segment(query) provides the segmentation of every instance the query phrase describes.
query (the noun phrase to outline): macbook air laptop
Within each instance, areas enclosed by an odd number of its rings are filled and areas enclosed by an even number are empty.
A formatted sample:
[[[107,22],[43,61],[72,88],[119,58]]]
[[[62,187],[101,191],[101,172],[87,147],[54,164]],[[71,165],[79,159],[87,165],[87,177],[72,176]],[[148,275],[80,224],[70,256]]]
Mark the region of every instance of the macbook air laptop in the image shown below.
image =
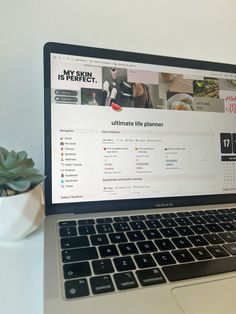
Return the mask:
[[[236,265],[236,66],[232,65],[144,54],[55,43],[47,43],[44,48],[45,108],[45,166],[47,178],[45,187],[46,207],[44,254],[44,314],[111,313],[115,314],[212,313],[235,313]]]

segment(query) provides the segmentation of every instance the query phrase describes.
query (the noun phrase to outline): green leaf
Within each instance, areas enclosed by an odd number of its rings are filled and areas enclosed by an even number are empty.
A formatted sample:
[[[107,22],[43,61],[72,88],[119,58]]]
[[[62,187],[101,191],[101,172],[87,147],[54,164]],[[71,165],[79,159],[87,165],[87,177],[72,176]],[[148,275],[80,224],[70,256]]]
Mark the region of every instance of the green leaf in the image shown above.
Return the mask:
[[[8,150],[2,147],[0,147],[0,156],[1,154],[3,158],[6,159],[9,152],[8,151]]]
[[[21,166],[14,168],[9,171],[10,174],[17,175],[21,175],[23,177],[24,175],[24,177],[32,174],[36,174],[40,171],[39,170],[32,168],[28,168],[25,166]]]
[[[11,182],[7,184],[11,189],[16,191],[18,192],[22,192],[26,191],[30,186],[32,184],[28,181],[13,181],[15,182]]]
[[[9,181],[8,178],[6,178],[0,177],[0,185],[4,185]]]
[[[1,177],[0,178],[0,185],[5,185],[10,181],[8,177],[5,178]]]
[[[2,148],[0,148],[0,169],[4,169],[5,167],[5,160],[7,157],[7,155],[4,149]]]
[[[20,162],[21,161],[27,158],[27,153],[25,151],[21,151],[17,153],[17,158]]]
[[[17,162],[17,166],[26,166],[28,168],[33,168],[35,164],[34,163],[32,159],[30,158],[28,158]]]
[[[6,169],[10,169],[15,165],[17,158],[17,153],[15,151],[11,151],[7,156],[6,160],[5,161],[5,167]]]
[[[1,169],[0,170],[0,177],[2,176],[6,177],[4,176],[8,175],[8,172]]]
[[[24,179],[31,181],[29,182],[36,184],[34,183],[39,183],[43,181],[46,177],[43,175],[39,174],[35,174],[31,176],[28,176]]]

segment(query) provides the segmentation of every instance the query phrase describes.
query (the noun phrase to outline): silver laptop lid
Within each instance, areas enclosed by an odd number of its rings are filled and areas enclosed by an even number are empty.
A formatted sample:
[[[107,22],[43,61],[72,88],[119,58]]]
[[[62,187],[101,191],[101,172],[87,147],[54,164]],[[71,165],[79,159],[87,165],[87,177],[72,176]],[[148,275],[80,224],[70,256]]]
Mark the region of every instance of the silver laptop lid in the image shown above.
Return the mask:
[[[47,43],[44,49],[45,99],[45,167],[47,176],[46,187],[46,213],[87,212],[190,205],[229,202],[236,202],[236,180],[236,66],[231,65],[165,57],[53,43]]]

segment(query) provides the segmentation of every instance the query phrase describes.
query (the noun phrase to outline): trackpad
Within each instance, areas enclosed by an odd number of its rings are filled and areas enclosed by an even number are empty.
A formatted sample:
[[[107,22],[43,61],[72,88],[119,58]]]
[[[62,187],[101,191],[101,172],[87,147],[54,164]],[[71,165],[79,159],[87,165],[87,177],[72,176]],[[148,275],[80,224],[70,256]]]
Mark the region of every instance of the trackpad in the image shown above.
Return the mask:
[[[223,313],[232,314],[236,313],[236,277],[232,278],[204,283],[187,286],[183,287],[173,288],[172,293],[179,304],[183,310],[184,313],[189,314],[213,314],[221,314]]]

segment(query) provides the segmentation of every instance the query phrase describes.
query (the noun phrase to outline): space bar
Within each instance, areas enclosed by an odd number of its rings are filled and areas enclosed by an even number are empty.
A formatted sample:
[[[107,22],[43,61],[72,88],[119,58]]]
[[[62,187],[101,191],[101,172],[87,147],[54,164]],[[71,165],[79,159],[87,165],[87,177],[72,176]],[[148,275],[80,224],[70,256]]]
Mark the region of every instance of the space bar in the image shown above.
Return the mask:
[[[236,271],[236,257],[232,257],[230,258],[223,258],[198,262],[191,263],[181,264],[170,266],[166,266],[162,267],[162,269],[169,281],[175,281],[194,278],[199,277],[218,274],[232,271]]]

